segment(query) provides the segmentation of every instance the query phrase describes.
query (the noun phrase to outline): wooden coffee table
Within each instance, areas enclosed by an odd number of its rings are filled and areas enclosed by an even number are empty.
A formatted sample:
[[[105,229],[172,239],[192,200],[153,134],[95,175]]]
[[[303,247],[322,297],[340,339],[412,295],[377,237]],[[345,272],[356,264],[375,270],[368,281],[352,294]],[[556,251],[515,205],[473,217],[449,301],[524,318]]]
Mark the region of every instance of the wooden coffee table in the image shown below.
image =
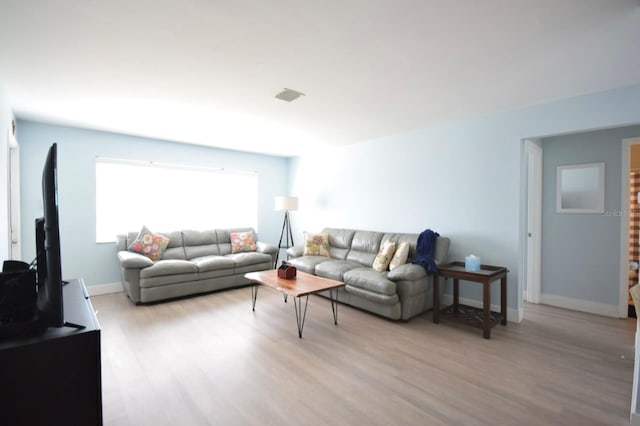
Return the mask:
[[[245,274],[245,277],[254,283],[252,287],[252,305],[253,311],[255,311],[258,289],[258,285],[268,286],[285,294],[285,303],[287,294],[293,297],[299,336],[301,339],[306,315],[309,295],[323,291],[329,291],[332,310],[335,325],[337,325],[338,303],[337,301],[337,289],[346,285],[342,282],[316,276],[298,271],[295,279],[285,279],[277,277],[277,270],[264,270],[266,271],[253,272]],[[304,309],[302,309],[302,297],[305,297]],[[334,299],[334,290],[336,294]]]

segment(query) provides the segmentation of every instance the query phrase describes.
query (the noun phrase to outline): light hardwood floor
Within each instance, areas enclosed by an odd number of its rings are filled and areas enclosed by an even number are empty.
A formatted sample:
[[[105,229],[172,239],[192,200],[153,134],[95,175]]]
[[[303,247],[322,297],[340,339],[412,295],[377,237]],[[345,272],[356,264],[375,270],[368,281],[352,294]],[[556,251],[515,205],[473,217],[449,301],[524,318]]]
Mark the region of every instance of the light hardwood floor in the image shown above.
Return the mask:
[[[329,300],[311,295],[303,337],[298,339],[293,304],[284,302],[280,293],[261,287],[255,313],[251,311],[251,292],[249,287],[148,306],[135,306],[121,293],[92,297],[102,329],[103,407],[105,425],[482,425],[596,425],[621,425],[629,423],[635,320],[612,319],[540,305],[526,305],[524,322],[494,327],[491,340],[482,339],[480,330],[450,323],[432,324],[430,312],[406,322],[393,322],[340,304],[338,327],[333,325]]]

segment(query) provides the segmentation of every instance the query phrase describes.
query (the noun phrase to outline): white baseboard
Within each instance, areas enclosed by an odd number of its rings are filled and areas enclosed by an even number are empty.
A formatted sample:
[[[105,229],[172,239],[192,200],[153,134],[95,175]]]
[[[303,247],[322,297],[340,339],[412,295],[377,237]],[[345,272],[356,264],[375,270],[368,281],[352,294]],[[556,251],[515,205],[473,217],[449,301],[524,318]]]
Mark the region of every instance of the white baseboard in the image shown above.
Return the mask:
[[[600,315],[616,318],[620,318],[618,305],[612,305],[578,299],[569,298],[550,294],[541,294],[541,303],[549,305],[573,310]]]
[[[121,282],[115,282],[117,283],[112,283],[95,285],[87,286],[87,290],[90,296],[95,296],[123,292],[124,290]]]
[[[507,308],[507,318],[508,322],[514,322],[518,323],[522,321],[522,314],[517,309]],[[478,308],[482,308],[482,302],[476,300],[459,297],[459,303],[470,306]],[[443,305],[444,306],[451,305],[453,302],[453,295],[449,294],[444,294],[440,299],[441,309]],[[492,304],[490,309],[495,312],[500,312],[501,306]]]

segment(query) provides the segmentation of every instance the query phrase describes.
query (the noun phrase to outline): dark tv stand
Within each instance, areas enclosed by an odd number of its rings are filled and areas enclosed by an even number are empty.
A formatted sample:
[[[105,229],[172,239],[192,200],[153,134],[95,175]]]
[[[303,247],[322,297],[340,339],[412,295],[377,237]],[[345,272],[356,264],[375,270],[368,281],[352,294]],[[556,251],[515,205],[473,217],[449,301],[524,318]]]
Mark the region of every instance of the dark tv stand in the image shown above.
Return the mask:
[[[100,354],[100,327],[82,280],[76,278],[63,287],[64,317],[70,321],[69,326],[48,329],[44,331],[0,339],[0,368],[1,397],[0,424],[7,425],[73,425],[102,425],[101,359]]]

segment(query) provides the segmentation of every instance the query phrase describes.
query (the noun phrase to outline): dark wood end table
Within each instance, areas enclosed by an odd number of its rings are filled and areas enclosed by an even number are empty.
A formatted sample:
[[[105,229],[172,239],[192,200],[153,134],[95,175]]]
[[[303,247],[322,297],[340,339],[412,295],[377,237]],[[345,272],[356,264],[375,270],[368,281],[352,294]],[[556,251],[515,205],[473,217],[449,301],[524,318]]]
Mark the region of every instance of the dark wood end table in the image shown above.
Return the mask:
[[[433,278],[433,323],[439,323],[441,315],[483,329],[483,338],[490,339],[491,333],[491,328],[499,322],[503,325],[507,326],[507,275],[508,271],[506,267],[486,265],[481,265],[479,271],[466,271],[464,262],[452,262],[439,267]],[[459,303],[459,280],[479,283],[483,285],[483,308],[481,309],[465,305]],[[440,277],[453,278],[453,305],[440,309]],[[500,279],[501,301],[501,312],[497,313],[491,311],[491,283]]]

